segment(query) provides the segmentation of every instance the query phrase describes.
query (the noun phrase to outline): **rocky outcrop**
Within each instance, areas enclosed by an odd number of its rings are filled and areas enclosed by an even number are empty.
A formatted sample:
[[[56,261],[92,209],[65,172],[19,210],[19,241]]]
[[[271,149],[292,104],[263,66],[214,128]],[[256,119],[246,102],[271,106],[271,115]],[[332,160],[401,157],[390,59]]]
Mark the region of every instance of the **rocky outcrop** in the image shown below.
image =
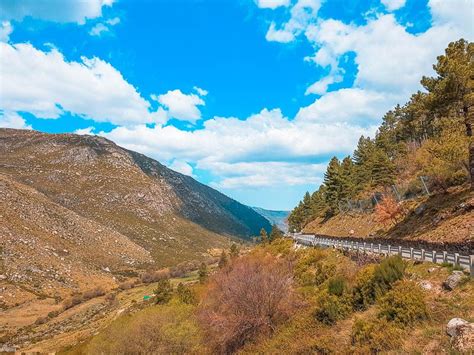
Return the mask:
[[[451,342],[453,347],[457,350],[463,352],[467,352],[474,351],[474,323],[470,323],[463,319],[459,318],[453,318],[448,322],[446,331],[451,338]]]
[[[458,286],[465,277],[464,273],[461,271],[453,271],[453,272],[443,283],[443,287],[448,290],[452,290]]]

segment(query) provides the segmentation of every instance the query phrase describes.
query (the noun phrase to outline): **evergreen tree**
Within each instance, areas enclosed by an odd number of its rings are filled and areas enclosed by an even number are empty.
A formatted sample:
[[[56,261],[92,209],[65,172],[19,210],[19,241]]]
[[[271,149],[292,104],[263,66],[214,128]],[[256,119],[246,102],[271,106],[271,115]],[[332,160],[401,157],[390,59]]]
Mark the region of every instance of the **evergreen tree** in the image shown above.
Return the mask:
[[[270,242],[272,242],[278,238],[282,237],[283,235],[281,231],[276,225],[277,224],[273,224],[272,227],[271,232],[269,238]]]
[[[204,283],[207,280],[208,276],[208,269],[206,263],[202,262],[200,266],[198,272],[199,281],[200,283]]]
[[[264,244],[268,242],[268,238],[267,231],[263,228],[261,228],[260,233],[260,238],[262,243]]]
[[[158,281],[157,285],[154,291],[153,291],[155,299],[155,303],[158,304],[164,304],[169,302],[172,296],[173,290],[170,282],[169,279],[163,279],[159,281]]]
[[[234,259],[238,257],[240,252],[238,247],[237,244],[233,243],[230,248],[230,255],[231,259]]]
[[[177,287],[176,292],[177,295],[180,302],[187,304],[196,304],[197,300],[195,295],[192,290],[187,287],[182,283],[180,282]]]
[[[228,264],[228,259],[227,255],[225,251],[222,251],[218,264],[218,266],[220,269],[225,268]]]
[[[394,172],[394,166],[384,151],[380,149],[376,149],[374,156],[374,159],[372,167],[372,188],[380,187],[389,186],[393,184],[395,179]]]
[[[339,178],[340,192],[339,190],[338,200],[341,201],[350,199],[354,197],[356,188],[354,180],[354,165],[352,160],[350,156],[346,156],[348,157],[344,158],[341,164]]]
[[[325,199],[327,204],[330,209],[331,213],[335,213],[338,205],[341,186],[340,185],[340,180],[341,168],[340,163],[337,157],[333,157],[330,161],[326,172],[324,176],[324,185],[326,186]]]

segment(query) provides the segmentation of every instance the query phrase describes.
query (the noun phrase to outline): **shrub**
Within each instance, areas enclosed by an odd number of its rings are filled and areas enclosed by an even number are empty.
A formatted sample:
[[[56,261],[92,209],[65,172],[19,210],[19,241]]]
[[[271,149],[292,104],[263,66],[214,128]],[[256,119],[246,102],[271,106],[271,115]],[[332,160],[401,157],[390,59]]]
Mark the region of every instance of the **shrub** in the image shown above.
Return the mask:
[[[341,320],[347,317],[350,313],[352,309],[350,299],[345,296],[340,297],[332,294],[324,290],[318,298],[317,304],[318,302],[317,308],[315,312],[315,318],[319,321],[325,324],[330,325],[334,324],[336,321]]]
[[[375,303],[376,299],[386,293],[394,282],[399,280],[403,277],[406,265],[399,255],[389,257],[381,261],[379,265],[371,265],[363,269],[358,273],[353,291],[353,305],[356,310],[362,310],[367,309],[368,306]]]
[[[364,353],[375,353],[395,349],[402,343],[402,331],[393,325],[382,319],[369,320],[371,321],[358,319],[354,323],[352,328],[351,337],[352,344],[358,347],[361,347]]]
[[[164,270],[152,271],[148,271],[141,275],[141,281],[144,283],[151,283],[166,279],[170,277],[170,271],[166,269],[162,269]]]
[[[113,303],[111,302],[115,301],[116,297],[116,293],[112,292],[110,293],[109,293],[105,296],[105,300],[108,300],[106,301]]]
[[[119,318],[106,328],[87,345],[85,353],[92,354],[199,354],[204,353],[201,347],[201,334],[193,316],[194,306],[171,301],[169,304],[155,307],[148,307],[138,312],[131,317],[126,315]]]
[[[401,281],[396,283],[392,290],[389,291],[380,301],[380,305],[379,317],[391,321],[404,325],[408,325],[425,319],[428,317],[428,313],[423,292],[413,281]]]
[[[96,287],[96,288],[84,292],[83,296],[83,300],[85,301],[94,298],[99,297],[105,295],[105,292],[103,288],[101,287]]]
[[[208,271],[206,263],[203,262],[199,268],[198,275],[200,283],[204,283],[207,280],[208,276]]]
[[[47,317],[38,317],[35,322],[35,325],[39,325],[44,324],[50,319]]]
[[[375,210],[375,216],[377,220],[385,225],[392,223],[392,224],[396,224],[402,218],[405,213],[402,204],[397,202],[393,197],[389,196],[385,196],[381,202],[376,205]]]
[[[291,268],[288,262],[270,255],[255,254],[235,260],[231,269],[220,270],[211,280],[206,295],[198,313],[199,320],[208,337],[214,352],[223,353],[235,352],[247,342],[255,339],[259,336],[271,333],[277,325],[288,318],[293,312],[296,306],[296,300],[293,290],[293,280]]]
[[[67,299],[63,302],[63,306],[64,310],[70,309],[71,308],[83,302],[83,299],[82,294],[74,294],[73,296]]]
[[[222,251],[218,264],[218,267],[221,269],[227,266],[229,262],[228,263],[228,258],[226,252],[224,251]]]
[[[133,288],[135,286],[135,282],[132,280],[128,280],[130,281],[126,281],[119,284],[118,287],[121,290],[127,290]]]
[[[165,279],[158,281],[157,287],[154,289],[153,293],[155,297],[155,302],[158,304],[164,304],[169,302],[172,296],[173,290],[170,282],[169,279]]]
[[[336,276],[332,278],[331,278],[328,283],[328,290],[329,294],[337,296],[342,296],[345,292],[347,289],[347,284],[345,278],[341,276]]]
[[[197,300],[195,295],[192,290],[181,283],[179,283],[177,287],[176,293],[180,302],[187,304],[196,304]]]

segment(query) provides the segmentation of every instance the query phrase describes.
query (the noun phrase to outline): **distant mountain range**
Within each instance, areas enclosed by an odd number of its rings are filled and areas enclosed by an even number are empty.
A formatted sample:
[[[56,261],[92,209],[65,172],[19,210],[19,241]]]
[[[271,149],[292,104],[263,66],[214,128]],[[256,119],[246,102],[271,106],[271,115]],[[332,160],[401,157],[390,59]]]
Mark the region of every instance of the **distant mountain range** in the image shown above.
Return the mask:
[[[0,129],[0,250],[2,254],[0,274],[4,280],[19,284],[33,284],[42,289],[34,292],[48,292],[62,287],[78,287],[85,282],[111,283],[118,274],[134,272],[141,268],[167,266],[194,259],[204,259],[209,248],[229,246],[229,237],[249,238],[259,233],[261,228],[271,229],[270,222],[254,210],[191,178],[169,169],[158,162],[141,154],[127,150],[102,137],[67,134],[48,134],[26,130]]]
[[[288,228],[287,219],[290,213],[290,211],[283,211],[267,210],[262,208],[256,207],[252,207],[253,209],[261,215],[265,217],[271,224],[276,224],[282,231],[287,232]]]

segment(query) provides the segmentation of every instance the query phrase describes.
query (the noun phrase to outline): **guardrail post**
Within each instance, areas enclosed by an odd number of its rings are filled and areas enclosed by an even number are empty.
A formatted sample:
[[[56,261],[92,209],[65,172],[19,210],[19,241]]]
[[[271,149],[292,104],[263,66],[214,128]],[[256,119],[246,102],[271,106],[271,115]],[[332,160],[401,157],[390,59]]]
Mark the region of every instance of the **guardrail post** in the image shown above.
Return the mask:
[[[425,261],[425,249],[421,249],[421,260],[424,261]]]
[[[447,261],[447,252],[445,251],[443,251],[443,263],[447,263],[448,259]]]
[[[366,248],[366,242],[364,242],[363,245],[363,249],[365,252]]]
[[[459,253],[455,253],[454,256],[454,265],[457,265],[455,266],[459,265]]]
[[[470,267],[470,276],[474,278],[474,255],[470,255],[469,257]]]
[[[372,254],[374,250],[373,251],[374,247],[373,249],[373,243],[370,244],[370,250]]]
[[[402,256],[402,248],[400,245],[398,248],[398,254],[401,258]]]
[[[413,260],[414,258],[414,250],[411,246],[410,248],[410,259]]]
[[[381,253],[381,245],[379,242],[378,247],[378,253]]]
[[[437,252],[434,250],[433,249],[432,256],[432,262],[435,263],[437,262]]]
[[[388,256],[390,256],[391,252],[391,245],[388,245]]]

